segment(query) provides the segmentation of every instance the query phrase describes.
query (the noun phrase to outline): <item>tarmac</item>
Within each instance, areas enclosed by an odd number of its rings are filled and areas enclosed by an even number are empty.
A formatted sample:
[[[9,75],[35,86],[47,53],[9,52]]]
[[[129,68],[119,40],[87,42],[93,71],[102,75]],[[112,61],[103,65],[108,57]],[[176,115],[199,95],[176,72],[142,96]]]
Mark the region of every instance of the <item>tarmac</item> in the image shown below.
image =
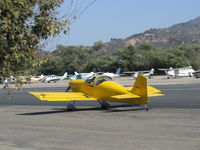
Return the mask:
[[[149,85],[162,85],[177,84],[181,84],[196,83],[200,83],[200,79],[199,79],[192,77],[183,77],[177,78],[167,79],[167,76],[163,75],[164,76],[153,76],[152,79],[149,79],[148,82]],[[51,83],[44,82],[40,82],[29,84],[23,84],[23,88],[32,88],[49,87],[67,87],[70,80],[66,79],[68,80],[59,80],[55,83],[51,82]],[[131,86],[133,85],[135,81],[133,77],[115,77],[114,80],[120,84],[124,85]],[[15,88],[15,86],[11,84],[10,88]],[[0,90],[3,86],[2,83],[1,85],[0,83]]]
[[[88,150],[116,150],[120,149],[131,150],[135,149],[139,150],[200,150],[200,94],[200,79],[190,78],[167,79],[163,77],[156,77],[149,80],[149,84],[161,89],[166,96],[153,98],[150,99],[150,109],[147,113],[141,106],[134,106],[118,104],[114,106],[122,106],[120,107],[113,107],[107,110],[101,109],[97,103],[78,103],[77,111],[67,111],[63,103],[43,103],[33,97],[25,92],[18,92],[13,89],[13,103],[9,101],[6,91],[0,88],[0,119],[0,150]],[[67,80],[56,83],[38,83],[23,86],[25,91],[64,91],[69,82]],[[125,77],[114,79],[118,82],[124,85],[132,85],[134,81],[130,78]]]

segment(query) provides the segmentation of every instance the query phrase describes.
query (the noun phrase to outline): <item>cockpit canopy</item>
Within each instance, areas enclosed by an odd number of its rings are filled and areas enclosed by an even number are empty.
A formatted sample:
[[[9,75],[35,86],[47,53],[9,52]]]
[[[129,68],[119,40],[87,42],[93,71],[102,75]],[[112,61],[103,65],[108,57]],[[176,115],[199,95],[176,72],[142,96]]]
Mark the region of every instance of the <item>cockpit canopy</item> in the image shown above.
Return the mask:
[[[107,76],[99,76],[95,77],[89,78],[85,80],[86,83],[93,84],[95,86],[96,86],[106,81],[113,81],[113,79],[111,77]]]

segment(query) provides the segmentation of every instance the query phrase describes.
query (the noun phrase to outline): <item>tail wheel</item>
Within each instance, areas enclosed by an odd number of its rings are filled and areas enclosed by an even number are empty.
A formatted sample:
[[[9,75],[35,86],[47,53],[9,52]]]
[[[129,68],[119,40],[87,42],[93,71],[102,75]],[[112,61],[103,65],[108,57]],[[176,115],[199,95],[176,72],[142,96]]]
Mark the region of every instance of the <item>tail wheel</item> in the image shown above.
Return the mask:
[[[147,105],[145,103],[144,107],[147,112],[149,109]]]

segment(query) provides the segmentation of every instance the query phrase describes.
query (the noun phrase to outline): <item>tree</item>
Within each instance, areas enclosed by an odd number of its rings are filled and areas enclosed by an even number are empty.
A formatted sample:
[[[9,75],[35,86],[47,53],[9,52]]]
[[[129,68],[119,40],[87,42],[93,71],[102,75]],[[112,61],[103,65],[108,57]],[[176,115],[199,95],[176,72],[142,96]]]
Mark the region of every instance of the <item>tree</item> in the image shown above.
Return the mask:
[[[102,41],[98,41],[97,43],[96,41],[92,47],[93,50],[97,51],[104,47],[105,47],[105,45]]]
[[[38,64],[38,58],[39,56],[37,52],[40,47],[40,41],[46,39],[51,36],[54,36],[58,34],[62,31],[68,31],[63,28],[69,24],[69,20],[65,19],[65,20],[58,20],[57,10],[62,4],[63,0],[0,0],[0,69],[0,76],[8,76],[13,74],[17,74],[19,71],[23,70],[26,66]]]
[[[63,75],[65,69],[64,67],[64,63],[63,59],[57,56],[49,56],[49,57],[48,61],[47,61],[39,66],[39,68],[38,72],[42,73],[40,74],[51,75],[55,74],[58,75]]]

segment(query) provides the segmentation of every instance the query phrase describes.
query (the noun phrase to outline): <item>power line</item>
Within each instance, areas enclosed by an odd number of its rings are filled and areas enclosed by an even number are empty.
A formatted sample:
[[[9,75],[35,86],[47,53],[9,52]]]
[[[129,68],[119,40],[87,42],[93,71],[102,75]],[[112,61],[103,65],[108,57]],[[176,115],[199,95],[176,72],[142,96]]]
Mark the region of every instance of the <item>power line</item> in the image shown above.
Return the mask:
[[[94,4],[97,0],[93,0],[86,8],[82,10],[78,16],[70,23],[72,24],[73,23],[80,18],[80,17],[90,6]]]

